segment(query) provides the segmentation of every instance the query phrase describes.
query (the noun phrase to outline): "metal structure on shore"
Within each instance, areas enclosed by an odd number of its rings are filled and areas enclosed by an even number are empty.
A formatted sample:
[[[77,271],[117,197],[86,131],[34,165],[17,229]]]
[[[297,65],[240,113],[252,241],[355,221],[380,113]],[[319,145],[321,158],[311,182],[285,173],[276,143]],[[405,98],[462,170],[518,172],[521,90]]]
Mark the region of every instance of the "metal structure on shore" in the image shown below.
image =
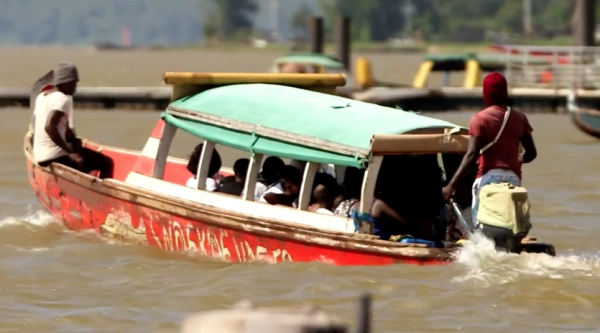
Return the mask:
[[[595,0],[578,0],[574,17],[575,36],[580,46],[562,47],[515,45],[492,46],[496,53],[483,55],[470,54],[466,55],[430,56],[425,58],[421,67],[415,74],[414,87],[407,87],[387,85],[383,86],[375,81],[368,60],[358,61],[353,74],[351,62],[350,18],[340,16],[335,23],[336,58],[356,80],[356,85],[344,96],[363,101],[421,111],[469,110],[478,109],[482,106],[480,86],[482,74],[492,70],[503,71],[508,80],[514,104],[527,112],[556,112],[561,113],[566,111],[566,98],[573,83],[583,90],[578,95],[578,103],[585,107],[596,108],[600,107],[600,47],[593,47],[594,10],[588,10],[595,7]],[[81,87],[74,97],[74,102],[81,107],[97,109],[146,109],[164,110],[170,99],[169,87]],[[0,88],[0,107],[11,106],[28,106],[30,94],[29,88]],[[427,88],[427,80],[431,72],[444,72],[446,83],[451,72],[461,72],[466,79],[461,87]],[[309,23],[311,53],[324,53],[324,20],[320,17],[312,17]]]

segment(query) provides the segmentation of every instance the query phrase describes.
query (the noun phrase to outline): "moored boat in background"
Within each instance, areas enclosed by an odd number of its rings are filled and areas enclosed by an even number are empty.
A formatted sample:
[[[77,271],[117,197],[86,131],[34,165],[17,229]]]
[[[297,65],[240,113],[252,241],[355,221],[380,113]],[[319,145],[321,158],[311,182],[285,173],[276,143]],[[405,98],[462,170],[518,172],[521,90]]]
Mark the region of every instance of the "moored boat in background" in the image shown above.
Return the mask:
[[[572,89],[568,95],[567,100],[567,108],[571,119],[573,123],[578,129],[587,134],[591,136],[596,138],[600,138],[600,110],[594,109],[584,108],[580,108],[577,102],[576,95],[576,90]]]

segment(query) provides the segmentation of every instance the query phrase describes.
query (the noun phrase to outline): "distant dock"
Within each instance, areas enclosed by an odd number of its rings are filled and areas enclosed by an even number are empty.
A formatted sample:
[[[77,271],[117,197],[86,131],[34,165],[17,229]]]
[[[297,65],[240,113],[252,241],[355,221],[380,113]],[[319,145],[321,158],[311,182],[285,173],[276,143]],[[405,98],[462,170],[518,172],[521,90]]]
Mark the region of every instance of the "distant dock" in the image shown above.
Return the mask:
[[[163,110],[168,106],[170,99],[171,87],[79,87],[74,97],[74,102],[77,106],[81,107],[97,109],[148,109]],[[0,88],[0,107],[29,107],[30,90],[27,88]]]
[[[390,88],[376,87],[364,91],[354,92],[352,97],[358,100],[415,111],[477,110],[483,106],[481,88]],[[88,109],[159,110],[164,110],[170,102],[170,87],[79,87],[74,97],[74,101],[77,107]],[[520,88],[514,88],[509,92],[514,104],[526,112],[537,112],[560,113],[565,112],[568,89]],[[29,107],[29,96],[30,92],[28,88],[0,88],[0,107]],[[600,90],[579,90],[577,95],[579,103],[583,106],[595,108],[600,108]]]

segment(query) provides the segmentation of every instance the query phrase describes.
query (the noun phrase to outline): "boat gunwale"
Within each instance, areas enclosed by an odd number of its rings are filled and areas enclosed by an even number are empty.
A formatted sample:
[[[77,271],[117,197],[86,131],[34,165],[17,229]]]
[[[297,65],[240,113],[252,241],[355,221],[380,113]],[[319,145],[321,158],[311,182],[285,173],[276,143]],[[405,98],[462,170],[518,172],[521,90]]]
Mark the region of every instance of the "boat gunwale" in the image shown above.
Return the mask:
[[[591,109],[578,109],[580,110],[570,112],[572,122],[573,122],[578,129],[587,134],[593,137],[600,139],[600,130],[599,130],[588,125],[581,119],[581,115],[593,116],[600,117],[600,111]],[[587,110],[588,112],[584,111]]]
[[[83,173],[62,165],[51,165],[45,168],[40,166],[33,162],[31,153],[24,148],[27,161],[32,167],[39,169],[43,172],[60,178],[91,191],[153,209],[158,210],[173,216],[184,216],[203,224],[218,228],[224,228],[241,232],[264,236],[268,238],[285,239],[289,241],[373,254],[378,255],[419,259],[432,259],[442,261],[450,261],[458,247],[444,248],[432,248],[424,247],[420,244],[407,244],[382,240],[373,235],[356,233],[348,233],[324,230],[279,220],[275,221],[263,220],[244,215],[237,214],[232,210],[216,209],[212,206],[159,193],[114,179],[102,179]],[[99,148],[108,148],[108,146],[85,140],[89,143],[95,145]],[[202,219],[191,216],[195,214],[202,215]],[[218,221],[219,217],[231,222]],[[193,214],[181,213],[189,212],[192,207]],[[153,200],[158,204],[152,204]]]

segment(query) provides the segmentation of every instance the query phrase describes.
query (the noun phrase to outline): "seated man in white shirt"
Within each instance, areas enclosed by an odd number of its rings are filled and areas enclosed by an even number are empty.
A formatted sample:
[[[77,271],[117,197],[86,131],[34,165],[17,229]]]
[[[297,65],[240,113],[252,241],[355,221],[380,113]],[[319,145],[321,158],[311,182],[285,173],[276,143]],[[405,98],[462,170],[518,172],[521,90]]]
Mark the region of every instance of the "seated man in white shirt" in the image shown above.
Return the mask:
[[[209,166],[208,176],[205,181],[205,191],[214,191],[218,188],[219,184],[215,178],[218,174],[221,168],[222,164],[220,156],[217,150],[214,148]],[[197,188],[197,182],[196,177],[198,170],[199,165],[199,161],[202,151],[203,147],[203,143],[199,143],[195,148],[190,157],[187,165],[187,169],[193,176],[188,179],[186,186],[194,188]]]
[[[101,153],[81,146],[81,142],[76,136],[72,128],[73,116],[72,96],[76,90],[79,79],[77,67],[70,63],[61,63],[51,72],[52,84],[44,87],[35,100],[34,110],[32,119],[33,137],[33,155],[36,163],[42,167],[46,167],[53,163],[59,163],[85,173],[95,170],[100,172],[99,178],[111,178],[114,166],[111,158]]]

